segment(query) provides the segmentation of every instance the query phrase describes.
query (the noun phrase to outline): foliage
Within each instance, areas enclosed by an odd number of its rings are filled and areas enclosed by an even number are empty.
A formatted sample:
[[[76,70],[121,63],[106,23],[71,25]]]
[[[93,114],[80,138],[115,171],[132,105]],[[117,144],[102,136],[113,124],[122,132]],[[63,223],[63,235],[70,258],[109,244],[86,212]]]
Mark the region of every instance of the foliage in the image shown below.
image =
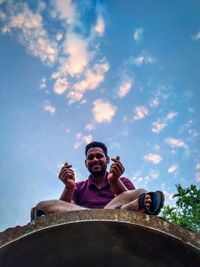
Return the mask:
[[[183,188],[180,184],[176,184],[177,192],[174,196],[176,199],[176,207],[164,206],[163,213],[163,217],[169,221],[190,229],[199,233],[200,233],[200,189],[198,189],[196,185],[191,185],[187,188]]]

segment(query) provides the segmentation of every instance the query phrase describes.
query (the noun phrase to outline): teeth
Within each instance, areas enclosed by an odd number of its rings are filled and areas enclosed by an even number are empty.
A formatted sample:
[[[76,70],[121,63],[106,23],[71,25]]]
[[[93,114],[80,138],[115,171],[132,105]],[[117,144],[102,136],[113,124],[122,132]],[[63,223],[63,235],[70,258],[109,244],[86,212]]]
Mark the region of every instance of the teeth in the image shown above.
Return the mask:
[[[101,166],[98,165],[94,165],[93,168],[97,168]]]

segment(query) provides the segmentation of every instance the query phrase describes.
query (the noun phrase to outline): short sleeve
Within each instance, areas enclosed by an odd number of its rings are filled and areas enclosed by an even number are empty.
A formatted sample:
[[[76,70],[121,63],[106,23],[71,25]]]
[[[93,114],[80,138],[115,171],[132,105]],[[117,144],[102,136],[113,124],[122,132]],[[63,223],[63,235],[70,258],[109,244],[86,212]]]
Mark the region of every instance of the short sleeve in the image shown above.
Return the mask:
[[[73,198],[72,199],[75,204],[79,205],[79,197],[80,191],[84,183],[85,182],[80,182],[76,183],[76,186],[73,194]]]
[[[128,178],[122,177],[120,178],[124,185],[126,186],[128,190],[132,190],[136,189],[134,185]]]

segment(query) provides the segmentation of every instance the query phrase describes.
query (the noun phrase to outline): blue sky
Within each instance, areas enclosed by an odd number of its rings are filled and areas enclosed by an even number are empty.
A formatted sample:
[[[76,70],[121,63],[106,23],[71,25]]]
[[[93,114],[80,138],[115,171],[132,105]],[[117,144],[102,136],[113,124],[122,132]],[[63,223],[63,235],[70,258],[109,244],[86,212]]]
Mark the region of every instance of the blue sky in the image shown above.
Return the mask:
[[[88,173],[84,165],[84,146],[93,139],[106,142],[111,158],[119,155],[126,169],[124,176],[129,177],[137,188],[152,190],[159,189],[164,191],[167,203],[173,206],[172,196],[175,192],[175,184],[180,183],[184,186],[188,186],[192,183],[200,186],[200,159],[199,146],[200,122],[199,118],[200,104],[200,0],[158,1],[127,1],[94,1],[90,0],[84,1],[57,0],[45,1],[22,1],[0,0],[0,128],[1,145],[0,164],[1,175],[0,180],[0,230],[17,225],[28,224],[31,207],[41,200],[58,199],[63,189],[63,185],[57,178],[59,170],[64,162],[71,163],[76,172],[76,181],[87,179]]]

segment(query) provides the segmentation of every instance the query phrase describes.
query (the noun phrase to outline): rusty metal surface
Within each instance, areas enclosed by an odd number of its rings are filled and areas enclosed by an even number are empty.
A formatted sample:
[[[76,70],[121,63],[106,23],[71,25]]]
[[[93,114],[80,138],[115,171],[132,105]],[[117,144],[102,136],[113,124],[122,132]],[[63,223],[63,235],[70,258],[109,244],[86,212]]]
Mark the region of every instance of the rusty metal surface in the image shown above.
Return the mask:
[[[87,210],[85,211],[77,211],[50,215],[39,218],[26,226],[10,228],[0,234],[0,267],[7,267],[15,266],[24,267],[36,267],[34,266],[49,267],[74,267],[85,266],[89,267],[116,266],[127,266],[147,267],[156,266],[169,267],[190,266],[195,267],[200,265],[200,235],[173,224],[167,222],[161,218],[130,211],[110,210]]]

